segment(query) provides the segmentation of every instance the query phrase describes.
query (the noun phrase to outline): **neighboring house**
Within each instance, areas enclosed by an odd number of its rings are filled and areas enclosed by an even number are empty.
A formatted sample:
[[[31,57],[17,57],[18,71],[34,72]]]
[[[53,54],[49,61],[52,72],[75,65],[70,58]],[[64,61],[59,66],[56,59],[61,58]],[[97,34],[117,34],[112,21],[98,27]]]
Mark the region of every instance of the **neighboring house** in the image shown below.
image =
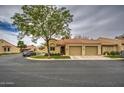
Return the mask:
[[[23,51],[27,50],[30,51],[36,51],[37,50],[36,46],[32,45],[29,45],[25,48],[23,48]]]
[[[49,41],[50,49],[50,53],[59,53],[65,55],[80,56],[78,55],[82,56],[86,56],[84,55],[89,56],[101,55],[105,52],[118,51],[124,50],[124,38],[123,40],[121,39],[122,40],[118,39],[117,39],[101,38],[103,37],[96,39],[97,40],[89,39],[64,39],[58,40],[52,39]],[[45,45],[45,47],[42,51],[46,52],[47,54],[47,48]]]
[[[0,53],[19,53],[19,51],[20,49],[14,45],[2,39],[0,39]]]
[[[23,51],[27,50],[30,51],[36,51],[37,47],[36,49],[36,46],[32,45],[29,45],[25,48],[23,48]]]

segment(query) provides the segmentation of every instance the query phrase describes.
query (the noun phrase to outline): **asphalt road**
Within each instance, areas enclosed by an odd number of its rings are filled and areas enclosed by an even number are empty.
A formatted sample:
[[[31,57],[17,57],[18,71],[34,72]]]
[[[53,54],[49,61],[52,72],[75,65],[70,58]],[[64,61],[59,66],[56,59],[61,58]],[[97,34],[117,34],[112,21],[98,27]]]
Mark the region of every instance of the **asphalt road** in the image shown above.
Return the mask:
[[[0,56],[0,86],[3,87],[114,87],[124,87],[124,61],[78,61],[34,61],[25,59],[20,55],[8,55],[6,56]]]

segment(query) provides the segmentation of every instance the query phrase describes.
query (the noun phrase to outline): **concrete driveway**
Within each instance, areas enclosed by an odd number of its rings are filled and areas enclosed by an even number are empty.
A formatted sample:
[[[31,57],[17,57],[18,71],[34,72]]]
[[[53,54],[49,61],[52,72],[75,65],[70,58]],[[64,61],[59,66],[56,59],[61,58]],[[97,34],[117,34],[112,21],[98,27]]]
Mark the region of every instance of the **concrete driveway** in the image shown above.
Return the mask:
[[[82,87],[101,87],[99,86],[108,87],[113,87],[111,86],[118,87],[124,87],[124,61],[113,61],[111,60],[107,61],[103,60],[99,61],[93,60],[94,61],[88,60],[65,60],[61,60],[57,61],[53,60],[49,61],[43,61],[29,60],[25,59],[20,55],[9,55],[7,56],[0,56],[0,86],[3,87],[37,87]]]
[[[79,60],[112,60],[112,59],[107,57],[101,56],[71,56],[71,59],[76,60],[74,59]]]

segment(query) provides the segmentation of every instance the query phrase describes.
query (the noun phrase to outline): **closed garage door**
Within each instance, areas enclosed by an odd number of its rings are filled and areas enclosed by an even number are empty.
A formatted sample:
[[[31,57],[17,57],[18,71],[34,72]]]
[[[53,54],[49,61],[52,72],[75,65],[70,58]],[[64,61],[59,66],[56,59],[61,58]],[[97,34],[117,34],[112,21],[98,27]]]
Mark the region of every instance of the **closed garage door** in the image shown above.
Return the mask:
[[[80,46],[70,46],[69,49],[69,55],[76,56],[82,55],[82,47]]]
[[[85,55],[98,55],[98,47],[96,46],[86,46],[85,49]]]

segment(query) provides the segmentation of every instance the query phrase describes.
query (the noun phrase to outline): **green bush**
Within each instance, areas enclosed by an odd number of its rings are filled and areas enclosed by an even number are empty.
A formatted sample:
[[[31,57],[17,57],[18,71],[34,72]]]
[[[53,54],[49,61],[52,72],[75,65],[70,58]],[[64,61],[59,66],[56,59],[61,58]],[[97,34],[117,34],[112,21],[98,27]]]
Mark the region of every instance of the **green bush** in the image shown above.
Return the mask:
[[[59,53],[50,53],[50,56],[61,56],[61,54]],[[43,56],[48,56],[48,53],[47,53]]]
[[[116,51],[112,51],[110,52],[106,51],[102,54],[105,55],[111,55],[109,56],[113,55],[112,56],[116,55],[120,55],[120,52]]]
[[[115,53],[116,55],[120,55],[120,52],[116,51]]]
[[[111,51],[110,54],[111,55],[115,55],[116,54],[115,51]]]
[[[110,55],[120,55],[120,52],[116,51],[112,51],[111,50]]]

